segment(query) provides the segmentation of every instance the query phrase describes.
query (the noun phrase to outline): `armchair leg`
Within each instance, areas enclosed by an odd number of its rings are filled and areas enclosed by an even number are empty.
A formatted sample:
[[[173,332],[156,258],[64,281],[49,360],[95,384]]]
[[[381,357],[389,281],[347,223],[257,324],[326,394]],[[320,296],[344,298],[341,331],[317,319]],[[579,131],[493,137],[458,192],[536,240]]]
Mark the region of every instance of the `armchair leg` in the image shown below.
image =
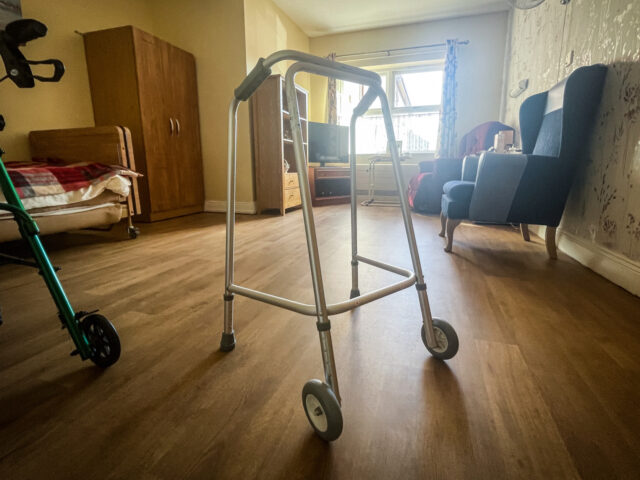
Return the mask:
[[[447,221],[447,217],[445,216],[443,212],[442,211],[440,215],[441,227],[441,231],[439,232],[439,236],[444,238],[445,237],[445,233]]]
[[[530,241],[530,237],[528,228],[528,224],[522,223],[521,222],[520,227],[521,233],[523,238],[525,242],[529,242]]]
[[[546,226],[545,240],[546,248],[550,259],[557,259],[556,236],[556,227]]]
[[[446,226],[446,230],[447,244],[444,250],[448,253],[452,253],[453,235],[454,231],[457,226],[461,223],[461,220],[455,219],[447,219]]]

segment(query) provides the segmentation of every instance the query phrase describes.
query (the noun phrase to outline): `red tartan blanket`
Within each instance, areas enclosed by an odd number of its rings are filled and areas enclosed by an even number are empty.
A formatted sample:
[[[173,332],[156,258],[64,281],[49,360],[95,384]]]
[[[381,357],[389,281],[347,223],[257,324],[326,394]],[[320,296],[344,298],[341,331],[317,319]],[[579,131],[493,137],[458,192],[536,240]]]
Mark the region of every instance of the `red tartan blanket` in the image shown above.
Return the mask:
[[[49,159],[45,160],[35,159],[30,163],[20,162],[10,162],[4,163],[11,180],[19,195],[22,199],[55,194],[79,190],[101,182],[118,175],[132,177],[136,177],[140,174],[121,166],[110,166],[97,163],[89,163],[63,164],[59,161]]]

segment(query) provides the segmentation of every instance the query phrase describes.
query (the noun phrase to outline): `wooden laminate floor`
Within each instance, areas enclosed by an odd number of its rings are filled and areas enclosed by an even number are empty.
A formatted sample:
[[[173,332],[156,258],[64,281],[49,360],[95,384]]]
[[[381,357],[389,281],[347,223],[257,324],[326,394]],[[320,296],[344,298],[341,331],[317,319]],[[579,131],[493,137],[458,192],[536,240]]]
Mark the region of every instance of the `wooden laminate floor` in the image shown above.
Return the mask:
[[[140,239],[122,242],[118,233],[81,232],[44,239],[74,306],[78,309],[100,308],[118,328],[124,349],[120,362],[104,372],[69,355],[73,345],[59,324],[44,285],[33,270],[6,265],[0,269],[0,298],[5,324],[0,327],[0,479],[137,479],[141,480],[286,478],[365,479],[640,478],[640,300],[562,255],[557,261],[549,261],[540,238],[526,244],[514,228],[459,226],[452,256],[443,252],[437,217],[414,216],[433,314],[453,323],[461,340],[459,354],[445,364],[429,357],[421,341],[419,309],[414,288],[333,318],[332,326],[345,423],[343,435],[330,446],[314,436],[301,407],[301,388],[308,379],[323,377],[314,319],[238,297],[236,303],[237,348],[230,354],[219,353],[224,267],[224,216],[204,214],[143,226]],[[281,217],[243,217],[238,226],[236,283],[311,302],[312,292],[300,210]],[[347,298],[349,291],[349,206],[316,208],[327,295],[332,303]],[[372,207],[361,209],[361,253],[372,257],[411,267],[398,209]],[[394,280],[393,275],[362,266],[361,289],[365,291]]]

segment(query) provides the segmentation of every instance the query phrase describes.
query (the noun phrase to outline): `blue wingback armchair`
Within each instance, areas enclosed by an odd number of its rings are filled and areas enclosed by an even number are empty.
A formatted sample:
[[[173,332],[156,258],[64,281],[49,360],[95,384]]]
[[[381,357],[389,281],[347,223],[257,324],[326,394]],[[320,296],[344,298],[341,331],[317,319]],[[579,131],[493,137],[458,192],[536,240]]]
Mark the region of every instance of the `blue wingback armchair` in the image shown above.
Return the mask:
[[[524,239],[528,240],[527,224],[547,225],[546,245],[550,258],[556,258],[555,231],[560,222],[575,172],[584,157],[590,131],[596,115],[607,69],[603,64],[577,68],[570,76],[547,91],[531,96],[524,101],[520,109],[520,122],[522,145],[522,154],[507,154],[485,153],[478,157],[469,156],[464,159],[462,180],[449,181],[443,187],[441,220],[442,226],[441,236],[448,236],[445,251],[451,252],[454,230],[462,220],[496,224],[515,223],[522,225]]]

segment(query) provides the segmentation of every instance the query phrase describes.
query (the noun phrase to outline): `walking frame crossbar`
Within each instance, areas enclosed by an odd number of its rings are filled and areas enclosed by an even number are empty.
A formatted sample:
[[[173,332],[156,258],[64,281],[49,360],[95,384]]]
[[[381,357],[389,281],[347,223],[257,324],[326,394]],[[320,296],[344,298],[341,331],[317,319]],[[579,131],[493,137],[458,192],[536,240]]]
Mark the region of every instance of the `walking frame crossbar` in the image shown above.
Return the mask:
[[[327,304],[327,315],[334,315],[343,313],[381,298],[388,295],[407,288],[415,284],[415,274],[408,270],[373,260],[358,255],[358,260],[362,262],[400,275],[406,277],[406,279],[382,288],[377,289],[352,299],[334,304]],[[317,316],[319,313],[315,305],[306,304],[240,286],[231,284],[228,289],[230,292],[247,297],[305,315],[312,316]]]
[[[398,192],[405,191],[389,104],[381,84],[380,76],[376,73],[300,52],[285,50],[260,59],[252,70],[235,91],[229,110],[229,145],[227,179],[226,257],[225,262],[224,329],[222,337],[221,348],[227,352],[235,347],[235,338],[233,326],[233,294],[237,294],[309,316],[316,316],[326,381],[340,402],[339,391],[331,336],[329,316],[342,313],[414,285],[417,291],[427,346],[434,349],[438,344],[436,340],[408,202],[405,195],[400,194],[400,205],[412,263],[413,271],[366,258],[358,254],[357,243],[357,207],[355,183],[356,171],[355,139],[356,121],[366,112],[376,99],[380,100]],[[288,69],[285,78],[285,92],[289,106],[291,131],[298,177],[314,295],[315,304],[311,305],[287,299],[234,284],[233,280],[236,175],[237,112],[240,102],[248,100],[251,96],[271,74],[271,66],[282,61],[295,61]],[[369,87],[353,112],[350,131],[351,199],[351,266],[352,280],[351,299],[335,304],[327,304],[325,296],[315,224],[313,216],[306,161],[295,82],[295,76],[302,71],[356,83]],[[358,267],[359,261],[407,278],[390,285],[361,295],[358,286]]]

